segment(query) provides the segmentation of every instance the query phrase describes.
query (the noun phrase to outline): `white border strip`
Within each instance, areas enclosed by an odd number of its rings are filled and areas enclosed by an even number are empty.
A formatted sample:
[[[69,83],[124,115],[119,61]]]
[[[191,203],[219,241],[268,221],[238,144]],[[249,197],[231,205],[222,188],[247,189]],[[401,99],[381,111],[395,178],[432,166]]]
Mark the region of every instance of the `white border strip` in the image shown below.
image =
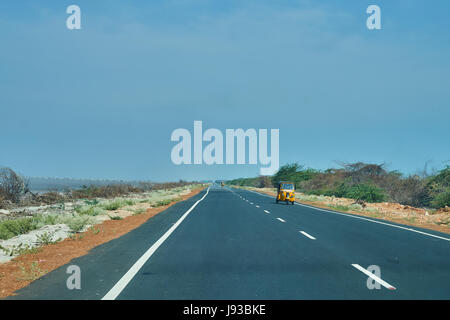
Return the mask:
[[[187,211],[183,215],[165,234],[161,237],[146,251],[142,257],[137,260],[137,261],[128,271],[114,286],[101,300],[115,300],[119,294],[123,291],[128,284],[147,261],[161,245],[173,232],[181,223],[194,208],[208,195],[209,191],[209,186],[206,193],[201,199],[200,199]]]
[[[314,209],[325,212],[331,213],[348,217],[362,220],[380,224],[385,225],[396,228],[414,232],[436,238],[448,241],[450,241],[450,239],[432,234],[413,229],[380,221],[378,221],[362,217],[349,214],[341,213],[334,211],[324,209],[296,202],[294,203],[297,205],[302,206]],[[274,197],[268,195],[259,193],[251,190],[243,189],[245,190],[259,195],[264,196],[271,198],[273,198]]]
[[[371,272],[370,272],[362,267],[358,264],[352,264],[353,268],[354,267],[368,276],[382,285],[386,288],[390,290],[396,290],[396,288],[383,280]]]

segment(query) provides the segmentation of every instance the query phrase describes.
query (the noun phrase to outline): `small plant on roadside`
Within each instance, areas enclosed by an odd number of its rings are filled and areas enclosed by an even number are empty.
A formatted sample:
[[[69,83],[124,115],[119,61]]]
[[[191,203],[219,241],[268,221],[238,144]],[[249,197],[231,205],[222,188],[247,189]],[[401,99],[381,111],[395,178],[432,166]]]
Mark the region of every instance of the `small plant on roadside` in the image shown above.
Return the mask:
[[[96,228],[93,226],[92,225],[91,230],[94,235],[97,235],[100,231],[100,229]]]
[[[55,232],[46,232],[42,234],[37,236],[37,245],[40,246],[52,244],[56,242],[57,241],[53,241],[54,233]]]
[[[4,251],[6,255],[11,257],[26,254],[32,254],[37,253],[41,251],[41,247],[34,247],[30,245],[21,243],[22,244],[16,245],[18,246],[13,246],[10,248],[5,248],[1,246],[0,245],[0,250]]]
[[[133,205],[137,202],[135,200],[129,199],[127,200],[125,200],[124,203],[129,206]]]
[[[137,209],[133,211],[134,213],[134,215],[138,215],[143,213],[147,210],[146,209],[140,208],[141,209]]]
[[[34,281],[40,278],[47,273],[46,272],[46,271],[41,269],[37,261],[33,261],[35,262],[32,262],[29,269],[26,268],[23,264],[19,266],[19,267],[21,271],[22,275],[19,279],[19,280],[26,281]]]
[[[119,200],[116,200],[110,203],[105,204],[104,207],[105,210],[112,211],[116,210],[124,206],[124,204],[123,202]]]
[[[164,206],[170,204],[172,202],[171,199],[166,199],[168,200],[161,200],[156,202],[153,206],[156,207]]]
[[[179,197],[177,198],[172,198],[158,201],[152,206],[157,207],[168,205],[173,202],[179,201],[182,199]]]
[[[99,202],[97,199],[92,199],[94,200],[84,200],[84,203],[91,206],[94,206],[100,203]]]
[[[95,216],[103,214],[104,212],[102,208],[94,206],[80,206],[75,208],[75,212],[76,212],[81,215],[86,215]]]
[[[448,189],[438,194],[431,200],[431,204],[433,208],[442,208],[446,206],[450,206],[450,188],[448,188]]]
[[[82,231],[85,227],[86,225],[90,224],[90,221],[88,217],[83,217],[79,216],[81,217],[75,217],[67,221],[66,224],[70,229],[73,233],[78,233]]]

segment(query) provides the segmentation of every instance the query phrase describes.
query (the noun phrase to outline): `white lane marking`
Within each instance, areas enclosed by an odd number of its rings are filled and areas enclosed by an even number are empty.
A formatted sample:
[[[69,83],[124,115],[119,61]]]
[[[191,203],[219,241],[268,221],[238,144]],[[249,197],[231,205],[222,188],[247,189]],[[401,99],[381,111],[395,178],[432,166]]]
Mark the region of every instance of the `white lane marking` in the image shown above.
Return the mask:
[[[267,210],[264,210],[265,213],[271,213]]]
[[[185,212],[181,218],[160,238],[142,255],[128,271],[101,300],[115,300],[142,267],[160,246],[173,232],[181,223],[196,206],[207,196],[209,192],[209,187],[207,191],[203,197],[197,201],[195,203],[189,210]]]
[[[251,205],[253,205],[253,202],[250,202]]]
[[[383,280],[371,272],[370,272],[362,267],[358,264],[352,264],[353,268],[354,267],[365,274],[379,283],[385,287],[390,290],[396,290],[396,288]]]
[[[309,238],[313,240],[316,240],[316,238],[303,231],[300,231],[300,233]]]
[[[306,207],[320,211],[331,213],[348,217],[362,220],[374,223],[376,223],[392,227],[409,231],[421,234],[440,239],[448,241],[450,241],[450,239],[432,234],[424,232],[410,228],[400,226],[380,221],[378,221],[358,216],[332,211],[316,207],[295,202],[295,205],[303,206]],[[265,196],[270,198],[274,198],[273,197],[265,194],[261,194],[257,192],[250,190],[246,190],[248,191],[257,194],[261,196]]]
[[[260,208],[260,206],[256,205],[257,208]]]
[[[282,222],[287,222],[281,218],[275,218],[278,220]]]

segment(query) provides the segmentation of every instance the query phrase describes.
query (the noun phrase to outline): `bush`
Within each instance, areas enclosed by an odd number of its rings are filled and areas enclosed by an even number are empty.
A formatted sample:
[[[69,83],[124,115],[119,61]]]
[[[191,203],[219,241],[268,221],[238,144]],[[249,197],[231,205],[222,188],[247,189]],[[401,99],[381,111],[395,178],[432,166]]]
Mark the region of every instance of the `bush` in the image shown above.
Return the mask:
[[[18,235],[27,233],[32,230],[36,229],[36,223],[35,219],[31,218],[22,218],[18,219],[10,220],[5,220],[0,223],[0,239],[4,240],[9,239]]]
[[[257,187],[260,188],[269,188],[273,187],[271,180],[268,176],[259,176],[257,182]]]
[[[157,201],[154,205],[154,207],[156,207],[168,205],[174,201],[174,199],[165,199],[167,200],[163,200]]]
[[[104,213],[102,208],[94,206],[80,206],[75,208],[75,211],[81,215],[85,215],[96,216]]]
[[[88,217],[84,217],[78,216],[79,217],[74,217],[70,219],[67,219],[66,224],[71,230],[73,233],[77,233],[82,231],[86,225],[90,224],[92,222],[91,221]]]
[[[10,168],[0,168],[0,197],[6,200],[9,200],[17,204],[20,200],[20,198],[27,190],[27,188],[24,179],[17,174]]]
[[[389,194],[392,200],[401,204],[406,205],[417,207],[427,206],[429,204],[430,196],[429,192],[424,181],[417,176],[409,176],[408,178],[395,181],[394,180],[392,184],[389,188]]]
[[[333,189],[323,189],[315,190],[308,192],[311,194],[340,197],[349,198],[357,200],[361,200],[367,202],[380,202],[385,201],[387,197],[385,193],[382,189],[370,184],[363,184],[351,185],[345,182]]]
[[[104,209],[111,211],[116,210],[124,206],[124,204],[123,202],[119,200],[116,200],[112,202],[105,205],[104,204]]]
[[[442,208],[446,206],[450,206],[450,188],[446,190],[445,191],[438,194],[431,200],[431,205],[432,207],[437,209]]]
[[[377,202],[381,202],[385,200],[386,196],[383,190],[373,185],[367,184],[358,184],[350,187],[346,190],[345,197],[357,200],[361,200],[372,203]]]
[[[442,208],[446,206],[450,206],[449,196],[450,192],[450,167],[448,166],[442,170],[436,175],[430,178],[427,184],[427,188],[429,191],[431,200],[430,201],[430,205],[434,208]]]

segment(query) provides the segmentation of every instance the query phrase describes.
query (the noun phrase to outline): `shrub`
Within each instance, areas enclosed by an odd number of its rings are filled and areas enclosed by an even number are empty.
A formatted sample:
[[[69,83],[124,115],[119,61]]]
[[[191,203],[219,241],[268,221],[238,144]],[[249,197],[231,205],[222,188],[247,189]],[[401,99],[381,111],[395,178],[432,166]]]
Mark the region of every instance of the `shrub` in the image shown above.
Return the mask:
[[[128,199],[124,201],[125,205],[131,206],[132,205],[136,204],[136,200]]]
[[[357,200],[362,200],[368,202],[381,202],[385,200],[386,196],[383,190],[373,185],[367,184],[358,184],[349,187],[345,192],[344,197],[351,198]]]
[[[405,179],[401,179],[394,181],[389,188],[389,194],[392,200],[401,204],[406,205],[417,207],[425,206],[429,204],[430,196],[429,192],[424,181],[417,176],[410,176]]]
[[[85,215],[96,216],[104,213],[102,208],[94,206],[82,206],[74,208],[76,209],[74,210],[81,215]]]
[[[154,205],[155,207],[164,206],[169,204],[173,202],[175,200],[171,199],[165,199],[167,200],[163,200],[157,201]]]
[[[95,205],[99,204],[99,200],[95,199],[91,200],[85,200],[84,203],[91,206],[95,206]]]
[[[21,234],[24,234],[36,229],[36,224],[33,218],[18,218],[20,219],[9,220],[5,220],[0,223],[0,239],[6,240]]]
[[[10,168],[0,168],[0,192],[2,199],[9,200],[15,203],[18,203],[22,194],[24,194],[27,190],[27,188],[24,179],[17,174]]]
[[[37,242],[38,246],[41,246],[55,243],[55,241],[53,241],[54,233],[55,232],[46,232],[38,236],[37,237]]]
[[[146,209],[142,208],[138,209],[137,209],[133,211],[134,213],[134,215],[138,215],[143,213],[146,212]]]
[[[346,182],[343,182],[335,188],[331,189],[325,189],[313,190],[307,193],[312,194],[330,196],[349,198],[357,200],[361,200],[367,202],[381,202],[387,199],[385,192],[382,189],[370,184],[361,184],[351,185]]]
[[[273,187],[271,180],[268,176],[259,176],[257,180],[257,187],[260,188],[268,188]]]
[[[450,193],[450,167],[448,166],[442,170],[436,175],[430,178],[427,184],[427,189],[429,190],[431,201],[430,199],[430,203],[433,208],[441,208],[446,206],[450,206],[450,199],[449,201]]]
[[[449,188],[443,192],[437,194],[431,201],[431,206],[436,209],[445,207],[446,206],[450,206],[450,188]]]
[[[109,211],[117,210],[118,209],[125,205],[124,204],[123,202],[119,200],[115,200],[115,201],[109,203],[105,205],[104,206],[105,209]]]
[[[85,226],[91,223],[90,219],[87,217],[77,216],[69,219],[67,219],[66,224],[71,230],[73,233],[77,233],[83,230]]]

